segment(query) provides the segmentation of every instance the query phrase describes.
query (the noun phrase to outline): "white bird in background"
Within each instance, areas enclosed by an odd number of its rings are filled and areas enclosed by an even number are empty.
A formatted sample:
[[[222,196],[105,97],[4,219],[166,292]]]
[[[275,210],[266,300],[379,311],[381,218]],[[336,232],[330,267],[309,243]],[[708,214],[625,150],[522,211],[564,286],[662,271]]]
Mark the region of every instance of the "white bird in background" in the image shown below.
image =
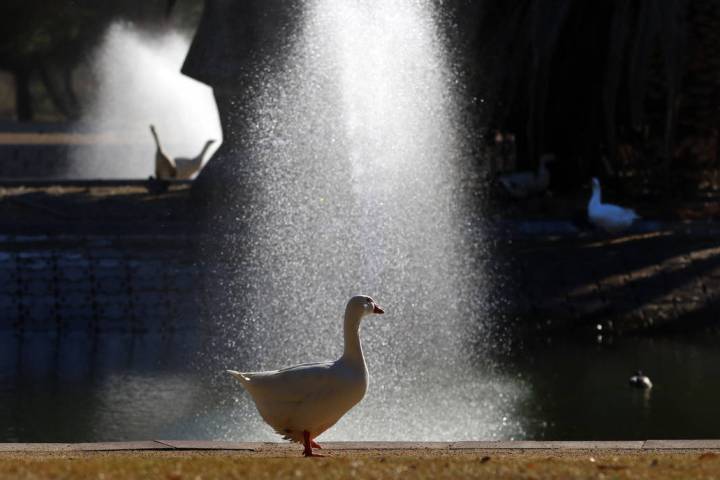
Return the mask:
[[[593,177],[592,182],[593,192],[588,205],[588,220],[595,226],[603,229],[608,232],[619,232],[627,229],[632,225],[634,221],[640,218],[634,210],[611,204],[603,204],[601,200],[601,188],[599,180]]]
[[[182,158],[180,157],[175,159],[176,171],[176,179],[190,179],[201,169],[205,156],[208,150],[216,141],[211,139],[207,141],[201,152],[194,158]]]
[[[522,199],[534,195],[542,193],[549,187],[550,181],[550,173],[546,165],[556,160],[554,154],[546,154],[541,156],[537,171],[523,171],[499,176],[499,181],[504,188],[513,198]]]
[[[331,362],[309,363],[272,371],[245,373],[231,370],[227,371],[241,382],[253,399],[262,418],[279,434],[284,438],[304,445],[304,456],[320,456],[313,453],[312,448],[321,448],[314,439],[333,425],[364,397],[368,383],[368,374],[359,336],[359,329],[362,318],[369,314],[381,314],[385,311],[368,296],[354,296],[347,303],[344,320],[344,353],[338,360]]]
[[[156,144],[155,169],[155,175],[156,179],[189,179],[201,169],[205,156],[208,150],[215,142],[215,140],[208,140],[199,154],[193,158],[179,158],[173,159],[164,151],[160,143],[158,135],[154,125],[150,125],[150,129]]]
[[[155,168],[155,179],[164,179],[175,178],[177,170],[175,163],[172,158],[165,153],[160,143],[159,138],[154,125],[150,125],[150,130],[156,145]]]
[[[637,388],[644,389],[650,389],[654,386],[651,381],[647,376],[643,374],[641,370],[638,370],[634,375],[630,377],[629,381],[629,385]]]

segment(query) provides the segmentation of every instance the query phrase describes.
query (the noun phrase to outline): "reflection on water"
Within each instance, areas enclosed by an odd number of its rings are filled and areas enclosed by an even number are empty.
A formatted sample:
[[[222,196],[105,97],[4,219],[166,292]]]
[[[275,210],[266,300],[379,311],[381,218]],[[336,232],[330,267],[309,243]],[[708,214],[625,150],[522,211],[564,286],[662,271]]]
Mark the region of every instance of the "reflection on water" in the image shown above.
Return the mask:
[[[194,352],[202,352],[208,343],[201,335],[144,336],[116,335],[90,336],[84,334],[58,335],[33,334],[22,337],[6,333],[0,336],[0,441],[113,441],[158,438],[193,439],[277,440],[269,427],[263,427],[257,414],[249,423],[239,422],[238,410],[247,410],[249,403],[239,386],[228,379],[226,387],[211,387],[214,373],[198,369]],[[628,339],[605,345],[565,342],[531,347],[505,362],[503,374],[487,372],[485,385],[478,397],[464,399],[477,407],[478,416],[488,417],[500,424],[522,426],[526,439],[592,439],[713,438],[720,429],[720,418],[715,414],[720,403],[720,352],[715,347],[718,335],[703,338],[683,339]],[[484,405],[493,405],[486,397],[508,394],[505,389],[517,400],[512,419],[505,412],[482,411]],[[649,374],[656,386],[648,394],[628,387],[627,377],[639,367]],[[371,401],[359,404],[363,416],[388,414]],[[353,437],[341,424],[325,438],[346,439]],[[432,424],[442,425],[444,413],[441,404],[433,412]],[[394,388],[390,385],[373,383],[370,390]],[[379,431],[377,439],[388,438]],[[413,391],[404,394],[412,400]]]
[[[720,399],[720,352],[717,348],[718,334],[673,339],[629,338],[608,344],[596,345],[566,341],[534,348],[518,356],[510,368],[524,377],[532,387],[531,400],[523,414],[530,422],[528,428],[531,437],[540,439],[595,440],[665,438],[717,438],[720,434],[720,419],[716,414]],[[652,379],[654,386],[650,392],[629,387],[628,379],[639,368]]]
[[[192,337],[163,338],[151,336],[91,336],[80,334],[62,336],[34,334],[21,338],[6,333],[0,340],[0,441],[54,441],[113,440],[194,435],[187,428],[192,418],[206,400],[201,377],[187,368],[187,353],[198,349]]]

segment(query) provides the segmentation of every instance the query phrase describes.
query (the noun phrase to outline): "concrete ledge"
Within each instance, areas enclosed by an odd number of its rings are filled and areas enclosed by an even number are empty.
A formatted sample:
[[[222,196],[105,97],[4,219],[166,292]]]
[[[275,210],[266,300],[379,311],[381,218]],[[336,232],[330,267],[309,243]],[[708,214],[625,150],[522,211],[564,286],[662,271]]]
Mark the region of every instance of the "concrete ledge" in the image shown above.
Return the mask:
[[[174,450],[174,447],[155,441],[133,441],[129,442],[103,442],[81,443],[0,443],[0,452],[55,452],[100,451],[130,451],[153,450]]]
[[[325,442],[319,441],[324,449],[331,450],[424,450],[428,449],[439,450],[448,450],[453,444],[449,442]]]
[[[458,451],[505,450],[627,450],[641,451],[662,450],[715,450],[720,451],[720,440],[709,440],[695,439],[689,440],[606,441],[475,441],[453,442],[322,442],[324,449],[342,451],[402,450],[407,451],[439,450]],[[208,441],[178,440],[159,440],[153,441],[78,443],[0,443],[0,452],[65,452],[162,450],[167,451],[215,450],[255,452],[268,452],[299,448],[289,443]]]
[[[643,449],[645,441],[478,441],[476,442],[457,442],[452,444],[450,448],[454,450],[504,449],[543,449],[556,450],[560,449],[583,450],[638,450]],[[716,446],[720,449],[720,440]]]
[[[71,445],[62,443],[0,443],[0,453],[5,452],[55,452],[68,451]]]
[[[109,442],[81,443],[69,444],[69,451],[116,451],[139,450],[171,450],[175,448],[161,442],[153,441],[134,441],[132,442]]]
[[[160,440],[155,441],[169,448],[181,450],[233,450],[256,451],[262,448],[263,444],[246,442],[211,441],[173,440]]]
[[[119,187],[146,187],[148,184],[148,178],[116,179],[74,179],[52,178],[45,179],[41,178],[10,178],[0,177],[0,187],[6,188],[23,187],[39,188],[58,187],[102,188]],[[180,185],[192,186],[193,180],[166,179],[167,186]]]
[[[713,440],[694,439],[690,440],[649,440],[645,442],[643,449],[648,450],[681,450],[685,449],[690,450],[703,450],[708,449],[715,450],[720,449],[720,440]]]

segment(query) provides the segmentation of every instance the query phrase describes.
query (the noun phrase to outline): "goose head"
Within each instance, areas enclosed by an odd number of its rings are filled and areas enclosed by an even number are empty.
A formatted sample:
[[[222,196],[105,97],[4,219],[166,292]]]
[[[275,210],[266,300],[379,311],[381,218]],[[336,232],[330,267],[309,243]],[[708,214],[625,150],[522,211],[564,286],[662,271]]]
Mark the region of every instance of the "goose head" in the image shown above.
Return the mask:
[[[351,298],[348,303],[346,309],[346,314],[350,315],[357,318],[360,318],[370,314],[383,314],[384,310],[370,297],[365,295],[358,295]]]
[[[198,156],[201,161],[205,156],[205,155],[212,145],[216,143],[216,139],[211,139],[207,140],[202,150]]]
[[[359,329],[363,317],[372,314],[383,314],[384,310],[370,297],[365,295],[359,295],[351,298],[348,303],[346,308],[344,322],[344,342],[345,344],[343,358],[354,361],[365,364],[359,337]]]

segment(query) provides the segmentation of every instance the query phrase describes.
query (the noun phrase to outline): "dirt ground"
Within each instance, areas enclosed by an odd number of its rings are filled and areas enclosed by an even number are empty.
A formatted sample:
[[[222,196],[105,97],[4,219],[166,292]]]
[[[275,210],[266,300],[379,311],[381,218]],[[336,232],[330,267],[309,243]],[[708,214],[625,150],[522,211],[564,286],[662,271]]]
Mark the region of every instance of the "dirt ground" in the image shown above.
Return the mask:
[[[705,479],[720,478],[720,454],[707,451],[663,452],[555,450],[486,450],[464,451],[432,450],[336,451],[323,458],[301,458],[299,450],[282,449],[259,452],[197,451],[178,451],[38,453],[0,453],[0,478],[27,479],[122,479],[149,478],[175,480],[186,479],[289,479],[316,478],[393,479],[397,478],[430,479],[454,478],[515,479]]]

